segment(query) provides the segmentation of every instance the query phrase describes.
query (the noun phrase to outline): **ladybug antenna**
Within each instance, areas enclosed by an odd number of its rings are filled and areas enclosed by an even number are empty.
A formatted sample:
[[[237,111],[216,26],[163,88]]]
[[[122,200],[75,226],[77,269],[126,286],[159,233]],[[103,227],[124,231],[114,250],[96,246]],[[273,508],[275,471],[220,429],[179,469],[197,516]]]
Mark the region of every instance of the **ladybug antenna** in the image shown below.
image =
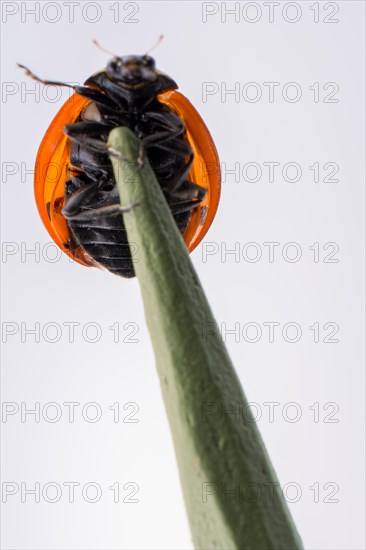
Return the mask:
[[[108,50],[107,50],[101,46],[100,45],[97,41],[98,40],[93,40],[92,43],[98,48],[102,51],[113,56],[113,57],[118,58],[119,56],[112,52]]]
[[[153,50],[159,46],[164,37],[163,33],[161,36],[160,34],[158,41],[144,54],[144,58],[145,57]]]

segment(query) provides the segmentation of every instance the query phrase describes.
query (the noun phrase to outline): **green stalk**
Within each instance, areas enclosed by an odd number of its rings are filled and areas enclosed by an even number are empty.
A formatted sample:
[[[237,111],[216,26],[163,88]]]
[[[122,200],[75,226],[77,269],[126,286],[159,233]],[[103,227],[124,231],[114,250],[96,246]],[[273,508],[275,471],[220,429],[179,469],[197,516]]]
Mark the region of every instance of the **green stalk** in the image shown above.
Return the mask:
[[[122,206],[138,205],[123,215],[129,241],[137,251],[134,267],[141,287],[146,319],[153,345],[164,400],[174,442],[184,496],[195,547],[199,549],[293,550],[302,548],[302,544],[293,522],[259,432],[226,349],[217,330],[215,320],[189,256],[183,240],[176,226],[156,178],[147,160],[137,169],[140,142],[128,128],[115,128],[109,135],[109,146],[121,155],[121,159],[111,156]]]

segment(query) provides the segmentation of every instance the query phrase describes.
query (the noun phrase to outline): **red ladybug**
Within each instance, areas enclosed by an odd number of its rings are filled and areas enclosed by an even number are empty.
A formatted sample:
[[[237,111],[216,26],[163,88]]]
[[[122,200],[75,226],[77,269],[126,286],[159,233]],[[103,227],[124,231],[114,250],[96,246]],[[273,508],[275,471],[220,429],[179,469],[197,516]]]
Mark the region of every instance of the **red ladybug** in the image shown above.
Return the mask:
[[[200,116],[188,99],[178,92],[176,82],[156,69],[154,58],[146,55],[114,56],[103,70],[88,78],[83,86],[70,86],[65,83],[41,80],[20,64],[31,77],[47,85],[60,85],[72,87],[75,92],[55,116],[42,141],[37,156],[35,171],[35,197],[40,216],[51,237],[65,253],[83,265],[101,267],[117,275],[129,278],[135,275],[122,214],[112,206],[119,204],[119,197],[106,147],[109,132],[115,127],[128,126],[141,141],[144,150],[164,194],[176,223],[190,252],[198,245],[210,227],[217,210],[220,194],[220,180],[219,161],[215,146],[208,130]]]

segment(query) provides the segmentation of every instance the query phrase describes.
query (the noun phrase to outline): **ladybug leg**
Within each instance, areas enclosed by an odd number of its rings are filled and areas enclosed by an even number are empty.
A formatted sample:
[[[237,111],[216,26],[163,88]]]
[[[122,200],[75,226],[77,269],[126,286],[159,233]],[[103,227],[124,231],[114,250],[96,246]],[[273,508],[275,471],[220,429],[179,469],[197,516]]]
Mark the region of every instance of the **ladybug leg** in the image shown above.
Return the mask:
[[[106,154],[127,161],[129,159],[124,158],[115,150],[107,146],[108,135],[111,128],[102,123],[94,122],[79,122],[64,126],[64,131],[71,141],[86,149],[99,153]],[[105,140],[96,138],[100,138],[101,135]]]
[[[153,147],[165,149],[164,144],[169,140],[173,140],[179,137],[184,133],[185,129],[184,123],[174,113],[164,113],[148,112],[144,114],[144,121],[149,122],[156,127],[155,132],[142,138],[138,160],[139,167],[140,165],[141,167],[146,157],[146,149]],[[177,142],[179,148],[183,143],[183,147],[188,145],[188,153],[192,152],[190,146],[180,139]],[[171,148],[167,148],[166,150],[171,150]],[[175,153],[178,151],[175,148]]]
[[[96,196],[100,190],[99,182],[97,182],[90,184],[85,184],[70,195],[69,196],[62,211],[63,216],[68,220],[87,220],[117,215],[120,213],[129,212],[139,205],[138,203],[124,207],[119,204],[113,204],[101,207],[92,208],[87,208],[87,203],[96,197]]]
[[[148,148],[159,148],[176,154],[178,153],[185,156],[189,155],[192,159],[187,162],[193,161],[193,155],[190,145],[180,139],[176,139],[181,133],[181,129],[176,129],[174,130],[157,132],[157,133],[142,138],[138,158],[138,164],[141,168],[146,158]]]
[[[154,123],[158,125],[163,129],[174,130],[179,130],[183,134],[185,130],[185,125],[183,121],[175,114],[171,112],[167,112],[161,113],[153,111],[144,113],[144,120]]]
[[[86,87],[87,86],[73,86],[74,91],[78,94],[84,97],[101,106],[105,107],[109,109],[115,109],[117,105],[113,100],[102,93],[98,90]]]
[[[55,81],[44,80],[35,75],[32,71],[25,66],[21,64],[18,63],[17,66],[22,69],[24,70],[25,74],[31,78],[32,79],[45,85],[58,86],[62,86],[72,88],[74,88],[74,86],[63,82]]]
[[[188,180],[186,180],[179,184],[181,185],[173,192],[168,192],[169,196],[173,199],[188,200],[195,200],[197,204],[202,201],[206,197],[207,189],[192,182]]]
[[[104,124],[97,122],[75,122],[77,123],[66,125],[64,127],[64,134],[74,142],[78,144],[86,147],[96,152],[103,153],[108,153],[106,142],[109,130]],[[96,139],[101,136],[106,139]]]
[[[197,206],[201,201],[199,200],[187,200],[185,201],[178,202],[175,204],[170,204],[169,207],[173,215],[179,214],[191,210]]]
[[[194,156],[192,149],[189,143],[182,138],[185,131],[185,125],[179,117],[173,113],[160,113],[152,112],[144,114],[147,120],[160,126],[161,130],[142,139],[142,145],[147,149],[154,147],[161,149],[181,158],[181,164],[184,164],[173,177],[169,183],[164,185],[164,190],[169,193],[173,194],[177,190],[184,184],[191,168],[193,162]],[[140,156],[140,162],[144,158]],[[186,198],[193,198],[193,195]]]
[[[161,148],[174,154],[180,154],[183,163],[183,166],[179,169],[170,182],[164,185],[164,191],[168,193],[173,197],[191,199],[196,198],[202,200],[208,191],[205,188],[187,180],[187,177],[191,169],[194,158],[194,155],[190,146],[187,142],[176,139],[167,143],[157,144],[156,146]]]
[[[179,198],[180,196],[188,199],[199,198],[203,199],[207,191],[205,188],[187,180],[187,177],[191,169],[194,158],[194,155],[188,143],[176,140],[169,144],[160,146],[171,153],[180,153],[182,159],[183,165],[172,178],[171,181],[164,185],[164,191],[172,196]],[[187,154],[189,159],[186,160]]]
[[[168,198],[168,203],[173,215],[188,211],[194,208],[200,204],[204,199],[208,190],[192,182],[185,180],[180,186],[174,193],[169,193]]]
[[[172,140],[183,135],[185,128],[184,123],[177,116],[172,114],[169,118],[167,114],[163,115],[159,113],[146,113],[144,117],[146,121],[158,126],[157,130],[152,134],[142,138],[141,142],[146,147],[158,147],[168,140]],[[190,151],[190,146],[183,141],[179,140],[180,144],[188,145]]]
[[[17,64],[19,68],[23,69],[25,72],[25,74],[35,81],[45,85],[53,86],[68,87],[74,90],[78,94],[89,99],[94,102],[106,107],[111,108],[116,107],[117,103],[112,99],[99,91],[85,86],[76,85],[72,85],[64,82],[58,81],[54,81],[46,80],[42,79],[37,76],[25,66],[21,64]]]
[[[177,172],[169,182],[165,184],[163,188],[165,193],[166,193],[173,197],[180,198],[190,199],[197,198],[203,199],[206,194],[207,190],[205,188],[198,185],[186,179],[191,169],[192,163],[194,159],[192,151],[188,160]]]
[[[180,170],[165,187],[165,191],[173,195],[180,196],[176,193],[186,180],[187,177],[191,169],[194,157],[193,152],[191,152],[187,161]]]
[[[168,139],[172,137],[172,131],[163,131],[152,135],[145,137],[140,140],[140,145],[139,154],[137,159],[139,167],[143,167],[142,166],[146,158],[146,149],[150,147],[159,147],[161,143]]]
[[[133,211],[141,203],[136,203],[123,207],[119,204],[112,205],[81,211],[75,214],[70,215],[66,215],[63,209],[62,213],[67,220],[78,221],[86,221],[98,219],[117,215],[121,213],[127,213]]]
[[[153,147],[159,148],[179,156],[180,155],[183,165],[168,183],[164,185],[164,192],[173,198],[180,199],[181,209],[179,211],[178,202],[175,208],[177,213],[186,211],[198,205],[204,198],[207,192],[205,188],[187,180],[187,177],[191,169],[194,157],[190,144],[180,138],[185,128],[180,119],[167,122],[165,117],[161,115],[153,113],[155,119],[159,118],[164,125],[170,129],[156,133],[141,140],[143,148],[140,152],[139,159],[141,165],[144,159],[140,154],[146,154],[144,150]]]
[[[128,93],[126,97],[126,95],[118,84],[113,82],[107,78],[104,72],[100,72],[84,81],[86,86],[92,86],[94,90],[96,87],[102,91],[102,95],[109,98],[113,103],[114,105],[118,107],[118,111],[123,112],[129,112],[128,105]]]
[[[164,192],[174,199],[181,199],[180,203],[184,209],[182,212],[188,210],[191,203],[190,209],[196,206],[206,197],[207,189],[197,184],[186,179],[191,169],[194,156],[192,152],[186,163],[172,179],[169,183],[164,186]],[[188,208],[184,208],[187,204]]]
[[[95,183],[82,185],[80,188],[74,191],[67,197],[65,206],[62,210],[62,213],[66,219],[70,219],[78,215],[81,211],[82,206],[86,204],[84,203],[89,200],[94,198],[97,194],[99,189],[98,183],[96,181]]]

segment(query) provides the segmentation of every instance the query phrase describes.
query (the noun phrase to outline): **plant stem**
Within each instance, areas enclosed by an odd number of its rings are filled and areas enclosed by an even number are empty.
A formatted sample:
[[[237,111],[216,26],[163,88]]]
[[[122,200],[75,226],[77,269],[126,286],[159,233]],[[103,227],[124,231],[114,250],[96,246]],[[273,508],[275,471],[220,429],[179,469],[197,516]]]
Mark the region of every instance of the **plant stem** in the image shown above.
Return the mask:
[[[137,169],[140,142],[127,127],[113,129],[109,137],[109,146],[120,153],[125,160],[111,157],[122,206],[139,205],[123,215],[129,241],[137,251],[134,267],[141,287],[146,319],[153,345],[160,382],[174,442],[184,496],[195,547],[201,549],[293,550],[303,548],[279,484],[237,376],[221,338],[214,318],[186,248],[155,176],[147,160]]]

